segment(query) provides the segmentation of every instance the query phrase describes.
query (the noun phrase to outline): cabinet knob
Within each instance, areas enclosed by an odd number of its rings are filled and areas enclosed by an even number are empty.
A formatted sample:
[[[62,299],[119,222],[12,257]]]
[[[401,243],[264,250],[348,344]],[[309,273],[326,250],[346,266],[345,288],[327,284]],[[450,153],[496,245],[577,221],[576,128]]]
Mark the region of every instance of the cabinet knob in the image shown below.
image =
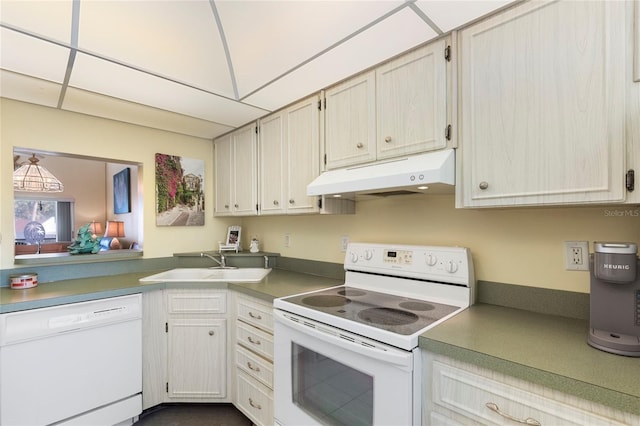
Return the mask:
[[[482,181],[481,183],[480,181],[479,188],[482,190],[486,190],[489,186],[488,182],[484,181]]]
[[[294,199],[290,199],[289,202],[289,204],[294,204],[295,202],[295,200]]]
[[[278,206],[279,204],[278,200],[274,200],[273,203],[273,205]]]
[[[390,143],[392,139],[391,136],[386,136],[384,140],[386,143]]]
[[[359,143],[355,146],[359,149],[360,149],[364,147],[363,143]]]
[[[234,206],[235,208],[239,208],[239,204],[235,203],[237,204],[234,204]]]
[[[229,209],[229,204],[225,204],[224,207],[225,209]]]
[[[211,336],[212,336],[216,333],[212,330],[211,330],[207,333]]]

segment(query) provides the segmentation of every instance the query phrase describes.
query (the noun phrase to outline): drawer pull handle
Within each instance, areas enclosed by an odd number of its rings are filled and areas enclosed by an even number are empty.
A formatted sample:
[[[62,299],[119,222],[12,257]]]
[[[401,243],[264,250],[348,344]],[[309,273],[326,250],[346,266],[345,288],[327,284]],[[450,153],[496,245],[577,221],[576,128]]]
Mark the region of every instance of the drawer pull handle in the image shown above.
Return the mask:
[[[261,315],[255,315],[251,312],[249,312],[249,316],[254,319],[260,320],[262,319]]]
[[[514,421],[518,423],[534,426],[541,426],[541,423],[539,421],[529,417],[523,420],[514,417],[508,414],[502,412],[496,404],[491,402],[485,404],[487,408],[505,418]]]
[[[254,403],[252,398],[249,398],[249,402],[251,406],[255,408],[260,410],[261,409],[261,405]]]
[[[248,368],[256,372],[260,372],[260,368],[259,367],[255,367],[250,363],[252,362],[247,362],[247,364]]]
[[[253,344],[260,345],[261,343],[261,341],[252,339],[252,338],[250,335],[248,338],[247,336],[247,340],[251,343]]]

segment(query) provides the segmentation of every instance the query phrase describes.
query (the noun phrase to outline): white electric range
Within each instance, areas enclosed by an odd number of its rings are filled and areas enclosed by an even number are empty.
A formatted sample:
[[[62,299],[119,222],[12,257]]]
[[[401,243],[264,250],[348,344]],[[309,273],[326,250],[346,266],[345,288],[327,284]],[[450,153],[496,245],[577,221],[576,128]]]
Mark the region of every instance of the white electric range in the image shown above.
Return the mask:
[[[421,394],[418,340],[420,334],[464,310],[474,302],[475,282],[470,252],[468,248],[354,243],[349,245],[345,258],[345,285],[274,300],[275,314],[275,420],[283,426],[304,425],[375,425],[420,424],[420,400]]]

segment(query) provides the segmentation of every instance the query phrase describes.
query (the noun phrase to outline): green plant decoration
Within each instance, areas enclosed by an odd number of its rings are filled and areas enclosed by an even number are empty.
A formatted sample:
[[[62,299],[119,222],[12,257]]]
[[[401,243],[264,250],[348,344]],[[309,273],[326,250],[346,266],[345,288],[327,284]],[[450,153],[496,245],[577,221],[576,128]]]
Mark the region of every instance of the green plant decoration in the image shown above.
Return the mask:
[[[99,252],[100,248],[100,239],[91,233],[90,224],[86,224],[79,229],[77,237],[72,244],[67,247],[71,255],[78,254],[83,254],[90,253],[94,254]]]

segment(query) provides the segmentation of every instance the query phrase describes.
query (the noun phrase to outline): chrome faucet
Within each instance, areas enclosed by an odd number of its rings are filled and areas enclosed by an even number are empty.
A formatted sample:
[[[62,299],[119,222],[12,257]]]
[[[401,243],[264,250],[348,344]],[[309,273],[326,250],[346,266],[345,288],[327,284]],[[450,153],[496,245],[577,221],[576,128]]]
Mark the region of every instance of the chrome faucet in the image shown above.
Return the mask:
[[[220,256],[220,260],[213,256],[203,252],[199,254],[202,257],[206,257],[214,261],[218,264],[220,268],[227,268],[225,258],[223,254],[221,253],[218,255]]]

